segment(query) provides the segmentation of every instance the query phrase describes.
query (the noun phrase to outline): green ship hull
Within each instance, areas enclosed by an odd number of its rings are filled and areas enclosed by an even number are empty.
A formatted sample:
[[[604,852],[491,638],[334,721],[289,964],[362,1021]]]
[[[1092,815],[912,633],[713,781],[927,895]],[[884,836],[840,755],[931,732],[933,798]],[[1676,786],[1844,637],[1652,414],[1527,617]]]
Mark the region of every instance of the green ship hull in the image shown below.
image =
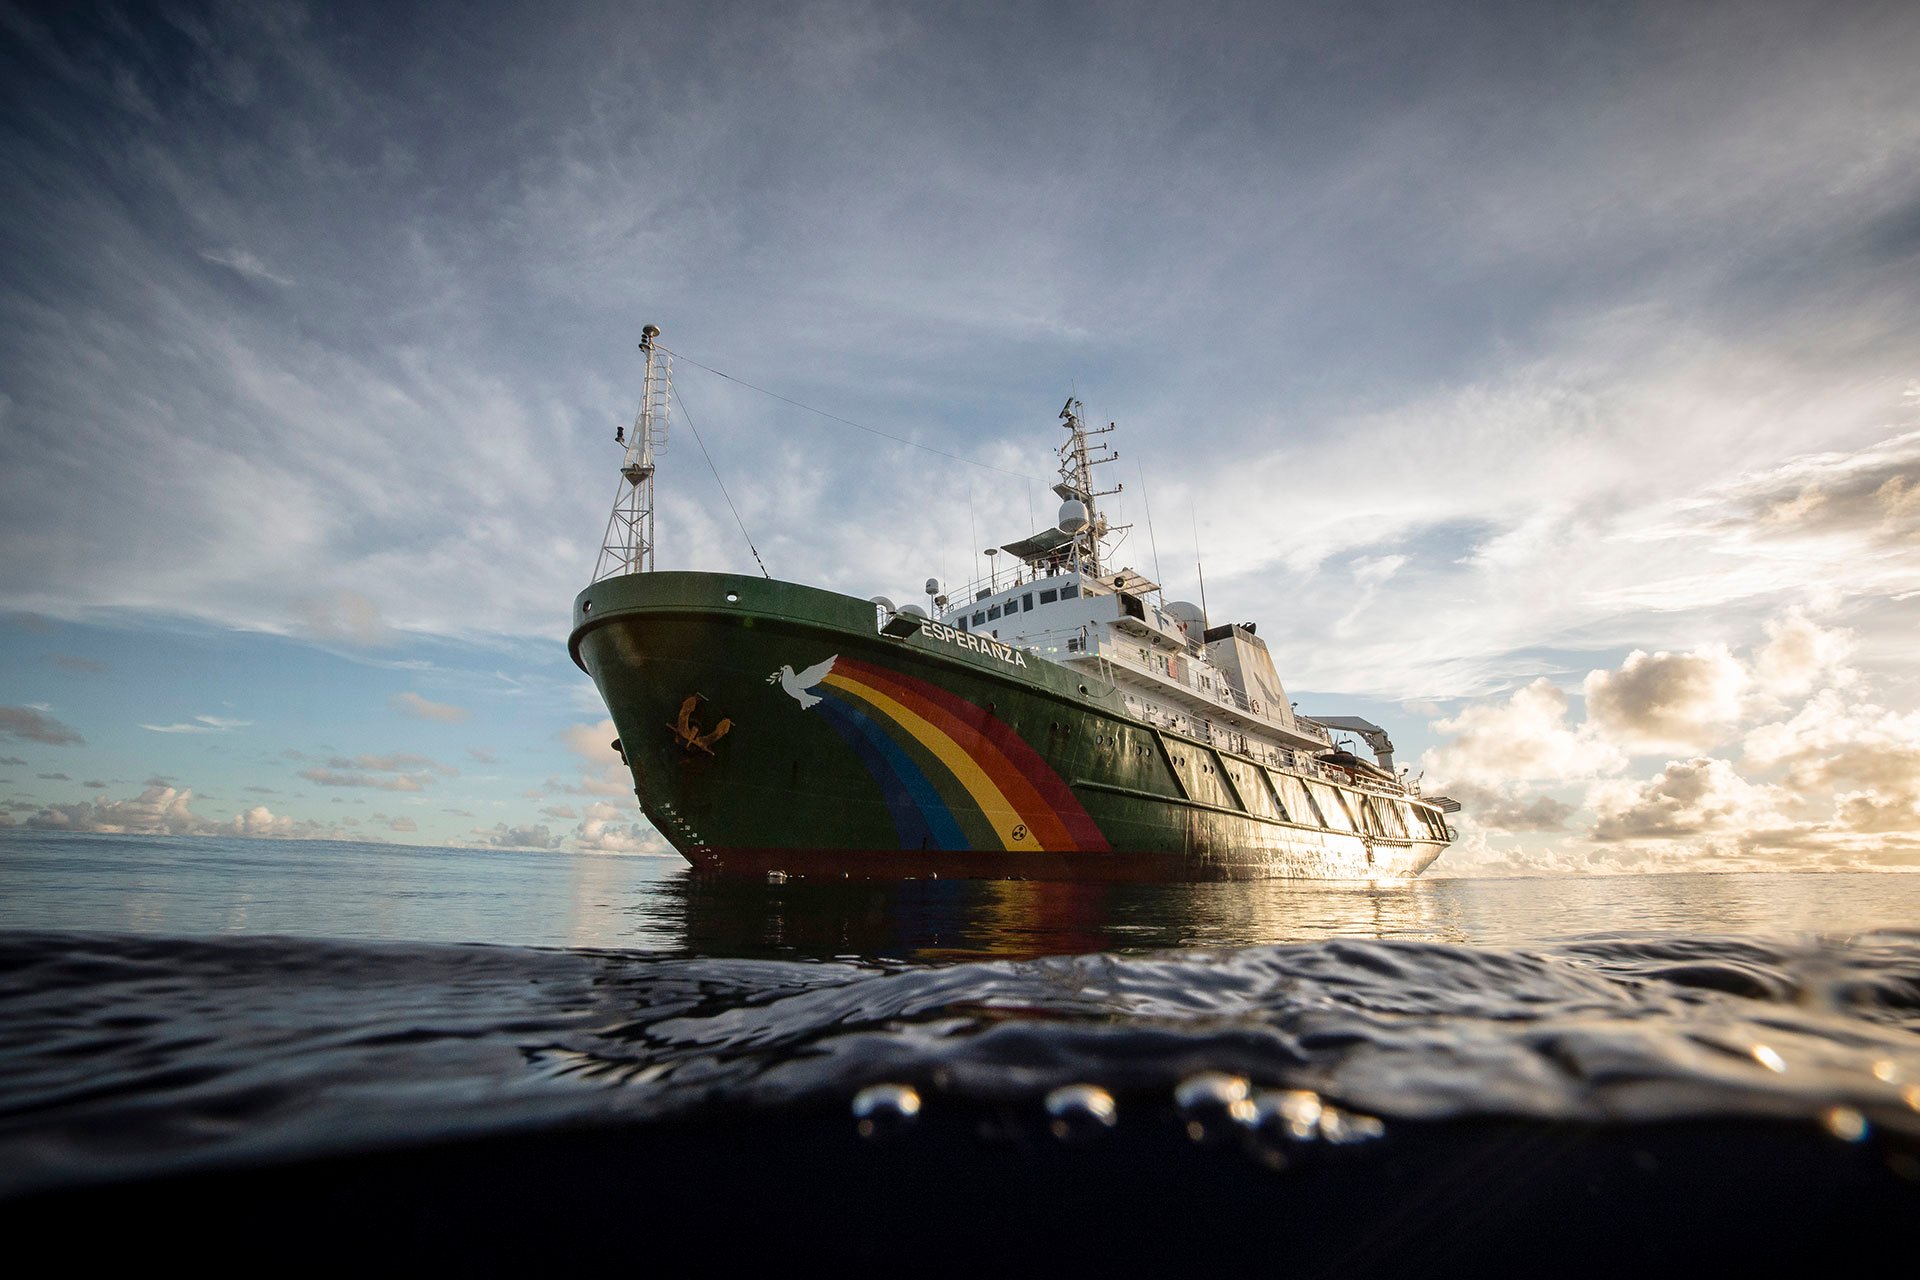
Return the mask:
[[[1252,878],[1395,879],[1416,876],[1446,848],[1444,823],[1417,800],[1345,790],[1331,807],[1322,781],[1315,802],[1287,772],[1128,716],[1117,690],[1067,666],[928,620],[881,631],[873,603],[797,584],[712,573],[654,572],[604,578],[576,597],[570,651],[606,701],[645,816],[698,871],[726,874],[846,877],[1211,880]]]

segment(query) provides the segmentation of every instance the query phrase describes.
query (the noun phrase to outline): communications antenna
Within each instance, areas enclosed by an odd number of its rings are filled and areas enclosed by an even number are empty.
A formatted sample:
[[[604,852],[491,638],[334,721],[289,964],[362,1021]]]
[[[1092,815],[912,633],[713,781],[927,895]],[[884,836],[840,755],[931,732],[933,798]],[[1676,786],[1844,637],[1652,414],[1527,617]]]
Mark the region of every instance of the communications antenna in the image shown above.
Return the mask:
[[[608,577],[652,571],[654,567],[654,481],[657,456],[667,450],[671,389],[671,354],[655,344],[661,329],[648,323],[638,345],[645,359],[640,407],[631,431],[616,432],[616,442],[625,445],[617,491],[593,576],[596,582]]]

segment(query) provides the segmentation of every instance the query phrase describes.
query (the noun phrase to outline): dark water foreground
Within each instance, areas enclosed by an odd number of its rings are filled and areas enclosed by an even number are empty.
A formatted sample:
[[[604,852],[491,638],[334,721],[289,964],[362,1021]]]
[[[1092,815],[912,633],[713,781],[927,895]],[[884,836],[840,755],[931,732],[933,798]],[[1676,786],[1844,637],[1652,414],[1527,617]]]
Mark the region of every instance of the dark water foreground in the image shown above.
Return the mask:
[[[1619,1275],[1622,1267],[1755,1275],[1865,1264],[1920,1224],[1920,933],[1880,931],[1818,941],[1617,933],[1526,947],[1341,939],[1287,945],[952,963],[702,958],[619,951],[21,931],[0,933],[0,1227],[15,1250],[49,1245],[73,1263],[188,1261],[217,1271],[698,1263],[808,1269],[869,1263],[918,1272],[1068,1272]]]

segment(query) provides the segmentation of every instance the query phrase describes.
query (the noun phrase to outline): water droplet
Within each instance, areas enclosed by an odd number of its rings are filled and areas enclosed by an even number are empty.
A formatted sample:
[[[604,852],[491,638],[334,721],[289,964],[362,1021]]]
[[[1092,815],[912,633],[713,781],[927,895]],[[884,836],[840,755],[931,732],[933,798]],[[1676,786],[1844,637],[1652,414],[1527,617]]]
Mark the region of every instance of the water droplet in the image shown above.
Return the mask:
[[[1261,1093],[1254,1101],[1254,1116],[1252,1122],[1262,1135],[1273,1139],[1308,1143],[1316,1138],[1324,1107],[1318,1095],[1310,1090],[1269,1090]]]
[[[1869,1129],[1868,1122],[1860,1112],[1850,1107],[1836,1106],[1825,1111],[1821,1118],[1824,1125],[1833,1136],[1845,1142],[1859,1142],[1866,1137]]]
[[[1056,1138],[1064,1142],[1084,1142],[1100,1136],[1117,1123],[1117,1107],[1111,1094],[1099,1086],[1087,1084],[1074,1084],[1056,1088],[1046,1095],[1044,1105],[1049,1118],[1049,1129]]]
[[[1249,1083],[1245,1078],[1220,1072],[1200,1072],[1180,1082],[1175,1091],[1175,1104],[1185,1121],[1188,1134],[1196,1142],[1218,1141],[1238,1127],[1249,1125],[1255,1116]]]
[[[1376,1117],[1326,1107],[1322,1113],[1318,1124],[1319,1136],[1323,1141],[1336,1145],[1347,1145],[1377,1140],[1385,1134],[1385,1124]]]
[[[910,1128],[921,1110],[921,1100],[917,1090],[908,1085],[887,1083],[867,1086],[853,1097],[852,1108],[860,1137],[881,1140],[897,1136]]]

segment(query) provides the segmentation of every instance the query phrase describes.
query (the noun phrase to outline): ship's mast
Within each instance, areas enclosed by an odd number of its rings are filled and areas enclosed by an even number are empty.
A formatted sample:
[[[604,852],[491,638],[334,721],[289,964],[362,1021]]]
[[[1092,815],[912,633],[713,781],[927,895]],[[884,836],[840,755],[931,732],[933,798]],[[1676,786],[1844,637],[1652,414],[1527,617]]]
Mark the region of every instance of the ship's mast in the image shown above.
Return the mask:
[[[1123,484],[1104,490],[1094,490],[1093,468],[1117,460],[1119,456],[1107,443],[1093,439],[1115,430],[1113,422],[1102,428],[1088,430],[1083,419],[1084,405],[1076,398],[1069,398],[1059,416],[1071,438],[1059,450],[1061,483],[1053,489],[1065,501],[1085,504],[1087,524],[1076,532],[1076,546],[1088,572],[1095,578],[1101,577],[1101,542],[1110,530],[1097,506],[1097,498],[1122,492]]]
[[[654,567],[654,481],[657,455],[665,451],[668,438],[671,386],[671,355],[655,344],[661,330],[650,324],[644,327],[639,347],[645,358],[642,398],[632,429],[616,433],[616,441],[625,445],[617,491],[593,577],[595,582],[607,577],[651,571]]]

